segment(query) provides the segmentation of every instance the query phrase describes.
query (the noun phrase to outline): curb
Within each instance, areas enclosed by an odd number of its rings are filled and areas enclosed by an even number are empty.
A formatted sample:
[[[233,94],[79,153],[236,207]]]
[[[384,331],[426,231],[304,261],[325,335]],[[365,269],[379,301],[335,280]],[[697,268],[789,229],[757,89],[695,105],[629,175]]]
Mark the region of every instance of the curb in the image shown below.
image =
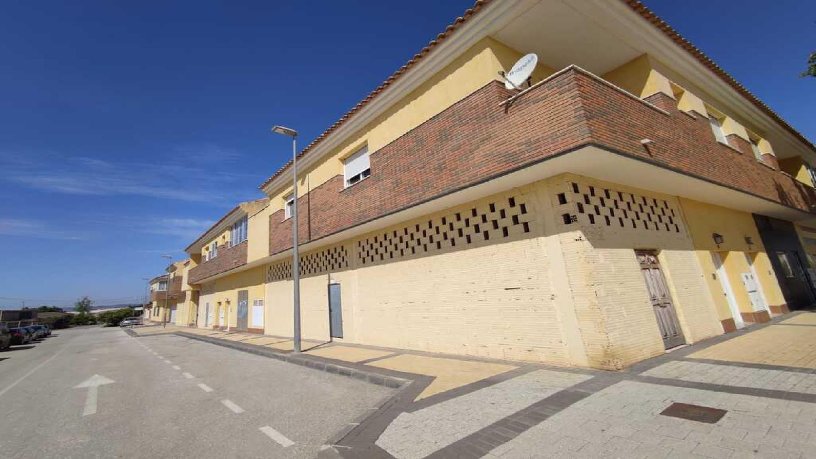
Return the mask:
[[[389,376],[325,362],[318,358],[310,356],[286,354],[263,347],[231,341],[217,339],[184,332],[175,332],[176,335],[246,352],[283,361],[334,374],[346,376],[373,384],[395,389],[399,389],[412,382],[406,379]],[[134,332],[131,336],[136,336]]]

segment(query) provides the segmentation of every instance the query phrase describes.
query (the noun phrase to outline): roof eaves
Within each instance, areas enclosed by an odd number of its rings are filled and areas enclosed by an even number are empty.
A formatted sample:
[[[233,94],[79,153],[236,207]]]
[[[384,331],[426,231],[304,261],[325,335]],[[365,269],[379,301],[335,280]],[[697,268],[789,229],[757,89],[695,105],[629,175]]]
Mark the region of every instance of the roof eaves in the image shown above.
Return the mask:
[[[729,74],[698,48],[652,11],[639,0],[621,0],[655,27],[666,35],[682,48],[729,85],[754,105],[764,112],[807,146],[816,152],[816,146],[808,139],[794,128],[772,109]]]

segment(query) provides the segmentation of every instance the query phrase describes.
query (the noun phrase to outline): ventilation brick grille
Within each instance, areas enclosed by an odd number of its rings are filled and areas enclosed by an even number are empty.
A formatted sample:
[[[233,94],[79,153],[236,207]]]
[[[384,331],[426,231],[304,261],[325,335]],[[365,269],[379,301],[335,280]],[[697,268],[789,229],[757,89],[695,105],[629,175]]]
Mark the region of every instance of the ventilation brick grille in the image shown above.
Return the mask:
[[[645,230],[675,232],[680,232],[682,223],[677,210],[665,200],[643,196],[636,194],[571,182],[568,191],[555,195],[561,211],[561,218],[564,224],[569,225],[580,221],[592,225],[614,227],[635,230]]]
[[[306,276],[339,271],[349,267],[349,261],[348,252],[345,246],[339,245],[329,248],[309,253],[300,257],[300,268],[301,276]],[[291,260],[286,260],[271,265],[268,267],[266,276],[267,282],[278,281],[292,278],[292,264]]]
[[[358,262],[363,266],[381,262],[388,262],[403,258],[470,246],[485,241],[496,241],[531,232],[530,208],[519,197],[513,196],[426,220],[387,231],[358,241],[355,245]]]

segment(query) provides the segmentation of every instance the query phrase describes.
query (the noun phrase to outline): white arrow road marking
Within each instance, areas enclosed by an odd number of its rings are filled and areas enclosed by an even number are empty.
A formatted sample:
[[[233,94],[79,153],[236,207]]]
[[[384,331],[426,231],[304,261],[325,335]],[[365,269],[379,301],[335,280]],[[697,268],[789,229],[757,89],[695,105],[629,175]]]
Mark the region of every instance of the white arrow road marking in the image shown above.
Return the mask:
[[[180,366],[176,365],[173,365],[172,368],[176,370],[180,370],[181,369]]]
[[[237,414],[243,413],[244,411],[242,408],[230,400],[229,399],[225,399],[220,402],[225,406],[232,411]]]
[[[213,389],[205,384],[201,383],[199,383],[198,386],[200,388],[204,391],[207,392],[212,392],[213,390]]]
[[[187,372],[183,372],[185,373],[182,373],[185,378],[189,379],[193,379],[194,377],[193,375]]]
[[[74,387],[75,389],[88,388],[85,405],[82,416],[92,415],[96,413],[97,409],[98,387],[102,385],[111,384],[116,382],[101,375],[96,374],[87,380]]]
[[[279,432],[270,426],[266,426],[258,428],[261,431],[274,441],[279,444],[285,448],[290,446],[295,443],[289,439]]]

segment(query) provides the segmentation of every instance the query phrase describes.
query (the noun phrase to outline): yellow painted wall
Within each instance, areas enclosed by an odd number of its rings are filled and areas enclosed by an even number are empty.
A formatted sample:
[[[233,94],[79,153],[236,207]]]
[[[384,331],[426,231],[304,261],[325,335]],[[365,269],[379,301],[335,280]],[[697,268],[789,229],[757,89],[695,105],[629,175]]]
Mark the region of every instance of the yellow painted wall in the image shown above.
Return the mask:
[[[669,81],[666,77],[654,69],[654,65],[650,56],[644,54],[601,76],[608,81],[638,97],[643,98],[650,96],[657,93],[662,93],[674,97],[674,94]]]
[[[298,190],[300,196],[317,187],[334,177],[343,173],[342,160],[366,145],[371,154],[490,82],[499,79],[498,71],[508,71],[522,54],[489,37],[480,41],[460,56],[354,135],[316,165],[302,172]],[[284,197],[291,193],[291,185],[272,191],[270,206],[272,212],[283,209]],[[555,72],[540,62],[533,75],[534,81],[540,80]]]
[[[251,263],[269,255],[269,217],[274,206],[268,205],[257,212],[248,216],[247,231],[248,244],[247,251],[247,262]]]
[[[739,274],[750,271],[745,256],[746,252],[755,259],[755,269],[758,281],[769,305],[778,305],[784,303],[783,297],[752,216],[748,213],[682,198],[680,200],[695,249],[699,250],[698,257],[703,267],[709,288],[715,300],[721,321],[732,317],[720,283],[716,276],[716,271],[710,256],[710,252],[720,252],[740,311],[750,312],[752,308]],[[723,243],[718,246],[713,239],[713,233],[723,235]],[[751,238],[752,244],[747,244],[746,237]]]
[[[801,157],[798,156],[789,158],[777,159],[781,170],[789,174],[799,181],[810,186],[814,186],[811,178],[805,166],[805,163]]]
[[[248,326],[252,325],[252,304],[254,299],[264,299],[265,268],[261,266],[255,268],[233,274],[217,279],[202,286],[198,306],[199,315],[198,320],[198,326],[203,327],[205,323],[206,304],[210,303],[210,311],[209,326],[216,325],[219,319],[217,307],[220,302],[225,311],[225,326],[232,328],[237,327],[238,290],[248,290]]]
[[[530,234],[506,240],[485,241],[466,248],[446,248],[435,253],[364,266],[354,257],[356,246],[369,235],[343,242],[352,258],[349,268],[331,274],[331,279],[341,284],[344,322],[344,341],[371,345],[605,368],[620,368],[664,351],[649,295],[633,249],[658,249],[661,263],[687,342],[694,342],[723,333],[718,316],[676,198],[572,175],[564,175],[507,192],[519,196],[530,209],[533,228]],[[560,214],[575,201],[562,205],[553,202],[559,192],[570,193],[573,180],[585,190],[590,185],[667,200],[676,211],[680,231],[631,230],[590,224],[581,218],[577,224],[565,225]],[[329,324],[327,288],[330,278],[326,273],[304,278],[301,284],[303,337],[328,341]],[[272,281],[266,285],[267,335],[292,336],[291,281]],[[423,224],[457,210],[451,209],[392,227],[395,231],[410,225]],[[461,207],[464,211],[504,199],[493,196]],[[393,231],[387,228],[374,234]]]

